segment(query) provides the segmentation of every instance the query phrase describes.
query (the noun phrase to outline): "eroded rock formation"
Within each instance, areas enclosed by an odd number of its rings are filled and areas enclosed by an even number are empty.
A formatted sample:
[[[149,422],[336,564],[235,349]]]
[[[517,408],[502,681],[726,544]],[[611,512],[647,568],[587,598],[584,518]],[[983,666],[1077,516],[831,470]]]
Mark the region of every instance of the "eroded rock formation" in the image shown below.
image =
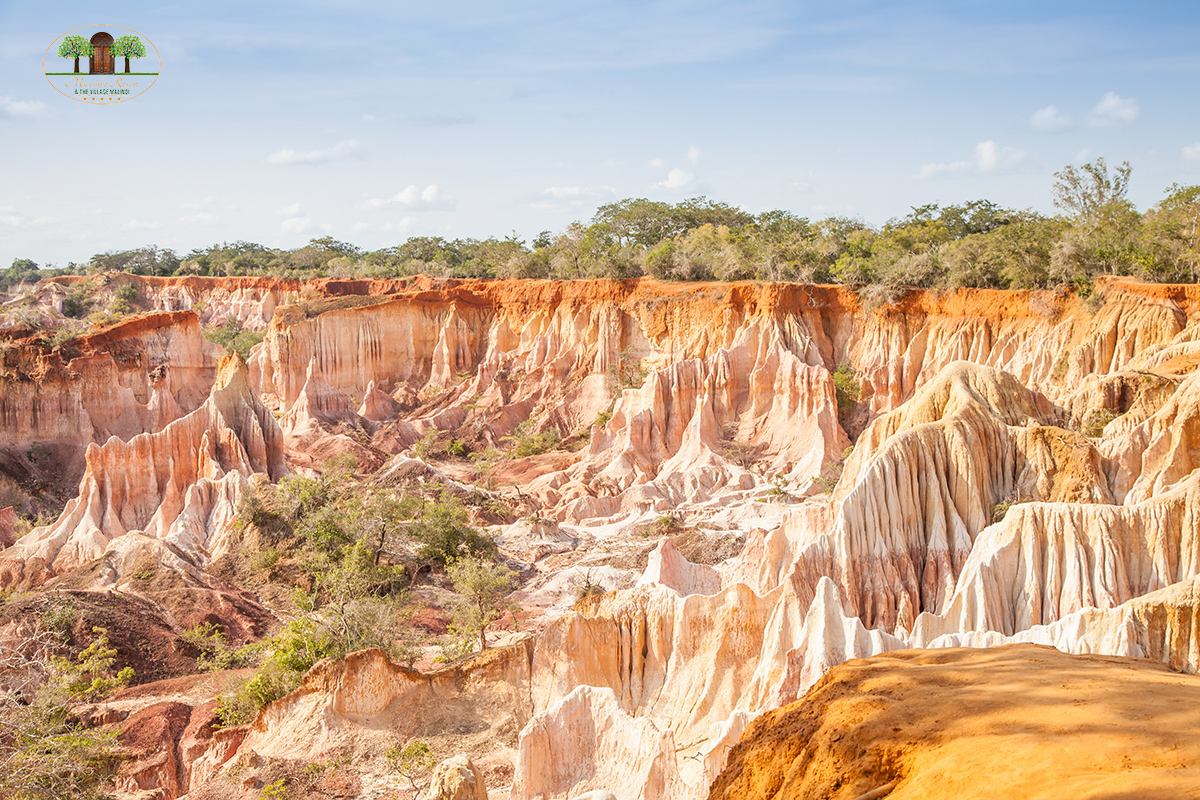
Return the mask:
[[[88,445],[85,470],[77,498],[71,501],[53,524],[34,530],[0,555],[0,579],[7,585],[39,582],[111,554],[113,569],[97,576],[97,586],[112,586],[130,574],[126,565],[148,552],[156,562],[173,564],[182,572],[202,573],[208,561],[221,555],[247,478],[259,472],[276,481],[286,473],[281,431],[274,418],[250,390],[245,364],[235,355],[223,359],[210,395],[199,408],[157,432],[140,434],[125,442],[115,437],[102,445]]]
[[[89,445],[79,493],[59,518],[0,551],[0,577],[9,585],[64,581],[75,589],[121,589],[162,603],[182,626],[184,602],[226,604],[230,618],[261,622],[252,600],[205,573],[232,548],[231,523],[248,479],[273,481],[347,450],[371,468],[392,457],[379,481],[417,473],[465,493],[479,476],[462,462],[428,466],[415,442],[453,441],[460,450],[510,449],[554,430],[563,448],[510,461],[491,476],[535,514],[500,532],[501,551],[523,570],[529,636],[431,675],[403,669],[373,650],[315,668],[296,692],[268,706],[251,728],[208,736],[189,731],[197,713],[165,705],[153,716],[156,734],[175,743],[162,756],[140,749],[121,787],[228,797],[260,789],[232,781],[232,771],[352,755],[362,762],[355,791],[392,791],[379,753],[418,736],[470,756],[487,782],[511,765],[511,797],[700,798],[732,757],[723,785],[759,792],[779,758],[802,759],[802,781],[837,780],[847,798],[882,789],[915,797],[934,780],[918,750],[886,744],[867,750],[897,768],[879,771],[824,731],[853,717],[883,722],[884,711],[821,700],[847,681],[837,664],[901,649],[1040,643],[1071,654],[1146,657],[1192,672],[1200,661],[1197,605],[1200,420],[1200,290],[1104,280],[1094,309],[1066,292],[911,293],[894,305],[869,312],[844,288],[785,285],[665,285],[652,282],[231,281],[142,279],[138,295],[169,314],[145,316],[53,352],[27,343],[5,350],[5,368],[21,376],[0,394],[0,412],[16,449],[47,440]],[[1052,654],[905,654],[874,662],[897,674],[954,667],[973,688],[994,670],[1073,669]],[[230,317],[267,333],[246,367],[233,356],[217,364],[199,329]],[[691,564],[666,532],[680,528],[713,543],[745,537],[736,558]],[[149,565],[185,577],[170,598],[132,580]],[[820,746],[802,754],[785,738],[806,727]],[[754,718],[797,700],[807,704],[765,723]],[[750,742],[766,738],[777,750],[750,759]],[[848,374],[862,398],[847,414]]]

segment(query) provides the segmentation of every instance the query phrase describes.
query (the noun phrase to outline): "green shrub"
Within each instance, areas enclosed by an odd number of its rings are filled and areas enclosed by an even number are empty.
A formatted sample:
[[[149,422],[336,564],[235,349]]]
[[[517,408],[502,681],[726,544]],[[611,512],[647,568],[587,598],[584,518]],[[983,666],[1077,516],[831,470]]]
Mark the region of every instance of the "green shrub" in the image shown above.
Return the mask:
[[[52,662],[59,674],[58,681],[60,690],[64,693],[67,701],[93,702],[109,695],[128,684],[135,676],[134,670],[127,666],[114,675],[112,671],[116,660],[117,650],[109,645],[107,630],[101,627],[93,627],[92,631],[98,637],[78,654],[75,659],[53,658]]]
[[[821,473],[814,477],[814,484],[821,493],[832,494],[841,478],[846,462],[854,451],[854,446],[852,445],[844,450],[840,457],[835,459],[823,469]]]
[[[48,601],[38,614],[40,624],[47,632],[59,642],[66,643],[71,642],[73,625],[78,616],[78,611],[74,600],[69,595],[50,595]]]
[[[249,359],[251,349],[264,339],[264,334],[246,329],[239,318],[232,316],[228,316],[221,325],[204,330],[204,336],[230,353],[237,353],[245,360]]]
[[[1023,498],[1019,491],[1015,489],[1006,496],[995,504],[993,508],[992,521],[993,524],[1000,522],[1005,516],[1011,507],[1020,503],[1029,502],[1029,498]]]
[[[848,361],[842,361],[832,374],[834,384],[839,420],[845,421],[857,406],[861,398],[861,382],[858,375]]]
[[[443,492],[439,500],[426,506],[420,518],[407,529],[408,536],[419,543],[418,557],[425,561],[445,565],[464,556],[492,556],[498,551],[494,540],[469,525],[467,512],[460,502],[447,492]]]
[[[59,347],[82,336],[86,333],[86,328],[80,327],[74,324],[69,324],[58,328],[46,341],[52,347]]]
[[[1102,408],[1092,411],[1085,419],[1082,426],[1084,434],[1090,437],[1101,437],[1107,425],[1119,416],[1111,410],[1107,408]]]
[[[399,773],[411,784],[411,796],[416,797],[419,793],[420,787],[417,781],[419,775],[434,768],[436,761],[428,744],[422,741],[412,741],[403,748],[395,746],[386,750],[385,757],[395,771]]]
[[[515,610],[503,599],[516,588],[516,573],[493,560],[468,556],[459,559],[447,565],[447,572],[461,598],[451,604],[452,633],[459,632],[459,652],[463,649],[462,644],[465,640],[478,641],[480,650],[486,649],[485,633],[489,626]]]
[[[627,346],[618,353],[616,362],[609,365],[608,372],[616,389],[615,393],[619,398],[625,389],[640,387],[646,380],[648,373],[641,360],[632,358],[632,346]]]
[[[181,639],[199,651],[196,661],[198,667],[205,671],[221,671],[244,666],[249,663],[256,652],[254,646],[239,649],[231,647],[228,643],[226,634],[214,624],[209,622],[201,622],[183,631]]]
[[[111,290],[112,300],[110,305],[110,309],[113,313],[122,314],[127,313],[131,310],[133,302],[137,299],[138,294],[137,290],[132,283],[127,283],[116,286]]]
[[[272,783],[265,785],[262,789],[260,795],[260,800],[286,800],[289,796],[289,791],[287,787],[287,781],[284,777]]]
[[[76,659],[47,659],[41,646],[47,642],[37,637],[25,641],[0,645],[0,658],[9,668],[46,676],[33,696],[14,691],[0,695],[0,726],[4,734],[0,739],[0,797],[13,800],[41,800],[45,798],[75,798],[97,800],[108,797],[118,760],[116,751],[118,743],[115,731],[85,728],[72,710],[75,703],[96,699],[132,677],[132,670],[123,670],[114,678],[109,677],[115,652],[107,646],[107,638],[101,630],[99,639]],[[112,682],[98,687],[97,680]]]
[[[557,428],[551,427],[539,433],[532,433],[533,420],[526,420],[518,425],[511,435],[505,437],[501,440],[511,443],[510,455],[514,458],[520,458],[542,454],[558,448],[561,443],[561,433]]]
[[[253,560],[252,566],[257,570],[269,573],[279,561],[281,556],[277,548],[273,547],[268,548],[256,554]]]

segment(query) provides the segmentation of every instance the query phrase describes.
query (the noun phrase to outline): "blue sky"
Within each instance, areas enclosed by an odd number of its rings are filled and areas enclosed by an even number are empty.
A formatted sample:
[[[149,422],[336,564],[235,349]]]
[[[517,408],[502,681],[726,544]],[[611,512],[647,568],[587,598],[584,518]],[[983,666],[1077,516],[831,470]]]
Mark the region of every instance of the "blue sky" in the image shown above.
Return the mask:
[[[773,2],[610,1],[308,2],[109,3],[105,8],[67,0],[46,6],[0,0],[0,144],[6,157],[0,177],[0,268],[18,256],[61,265],[105,250],[154,243],[180,251],[239,238],[290,248],[327,234],[374,250],[416,235],[532,237],[591,216],[598,205],[628,196],[675,201],[701,194],[757,212],[779,207],[813,219],[837,213],[880,224],[916,205],[986,198],[1006,206],[1052,211],[1049,189],[1057,168],[1097,157],[1132,163],[1131,199],[1144,210],[1172,183],[1200,184],[1200,4],[1179,2]],[[56,93],[40,72],[45,48],[70,27],[108,23],[138,30],[162,51],[163,73],[148,94],[110,107],[89,107]]]

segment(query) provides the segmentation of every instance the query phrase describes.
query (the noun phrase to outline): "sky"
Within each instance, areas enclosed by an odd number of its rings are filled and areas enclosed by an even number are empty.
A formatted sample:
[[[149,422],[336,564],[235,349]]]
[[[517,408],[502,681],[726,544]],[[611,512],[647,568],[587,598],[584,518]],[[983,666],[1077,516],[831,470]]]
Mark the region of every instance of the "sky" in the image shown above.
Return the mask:
[[[757,212],[781,208],[805,217],[850,216],[878,225],[927,203],[952,204],[978,199],[1051,213],[1053,172],[1100,157],[1133,165],[1129,198],[1144,211],[1173,183],[1200,184],[1200,2],[894,2],[855,0],[705,2],[700,0],[442,0],[155,3],[34,3],[0,0],[0,269],[18,257],[61,267],[100,252],[156,244],[183,253],[221,241],[247,240],[289,249],[326,235],[372,250],[415,236],[532,238],[591,217],[599,205],[632,196],[674,202],[701,195]],[[149,91],[126,102],[96,108],[57,93],[42,73],[45,50],[66,30],[117,24],[140,32],[162,53],[162,73]]]

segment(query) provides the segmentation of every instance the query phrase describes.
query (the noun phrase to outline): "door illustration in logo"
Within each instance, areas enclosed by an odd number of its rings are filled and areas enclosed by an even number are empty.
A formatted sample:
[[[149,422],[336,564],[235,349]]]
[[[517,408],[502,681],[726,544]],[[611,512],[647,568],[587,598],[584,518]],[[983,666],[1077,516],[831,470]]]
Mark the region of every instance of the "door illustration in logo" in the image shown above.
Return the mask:
[[[112,54],[113,37],[105,32],[100,32],[91,37],[90,42],[93,47],[93,53],[90,60],[90,74],[112,74],[114,70],[114,60]]]

